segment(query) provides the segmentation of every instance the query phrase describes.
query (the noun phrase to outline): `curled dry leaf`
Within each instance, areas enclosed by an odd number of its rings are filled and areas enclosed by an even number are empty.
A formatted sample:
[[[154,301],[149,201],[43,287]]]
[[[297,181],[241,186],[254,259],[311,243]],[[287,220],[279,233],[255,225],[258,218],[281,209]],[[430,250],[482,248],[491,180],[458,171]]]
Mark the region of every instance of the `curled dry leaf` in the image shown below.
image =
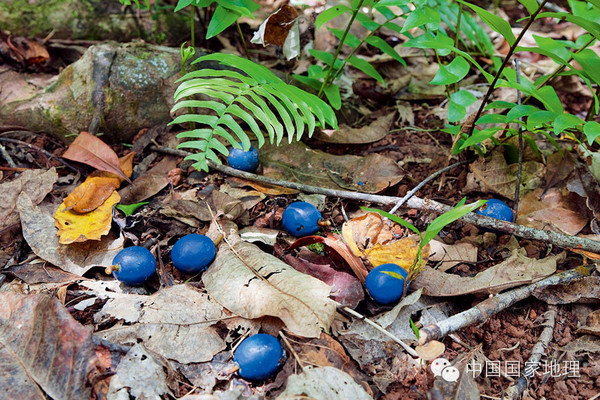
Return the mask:
[[[239,236],[228,234],[228,240],[220,244],[215,260],[202,276],[202,280],[209,295],[225,308],[242,317],[251,319],[269,315],[280,318],[291,332],[297,335],[308,337],[318,337],[323,329],[328,331],[334,318],[336,307],[334,302],[328,297],[332,288],[317,279],[297,271],[277,258],[264,252],[258,246],[240,241]]]
[[[55,167],[48,170],[27,170],[14,180],[0,184],[0,197],[2,200],[0,203],[0,229],[19,222],[19,215],[17,205],[17,201],[21,192],[26,193],[34,205],[38,205],[52,189],[58,178]]]
[[[347,245],[355,255],[368,259],[373,267],[387,263],[397,264],[408,271],[414,263],[418,255],[419,243],[416,236],[401,237],[403,230],[401,226],[389,220],[385,220],[379,213],[370,212],[345,222],[342,228],[342,234]],[[422,258],[426,261],[431,248],[427,244],[422,250]]]
[[[411,283],[412,288],[423,288],[423,294],[440,297],[479,293],[484,294],[495,294],[510,288],[532,283],[550,275],[556,271],[556,262],[564,257],[564,253],[539,260],[527,257],[524,249],[516,249],[508,259],[479,273],[473,277],[464,277],[435,270],[426,266],[417,277]]]
[[[112,173],[101,171],[96,171],[90,174],[86,180],[64,199],[64,205],[67,210],[72,210],[77,213],[87,213],[96,209],[102,205],[123,182],[122,178]],[[123,173],[129,178],[132,173],[132,164],[135,153],[130,153],[118,159]]]
[[[89,240],[100,240],[102,236],[108,234],[111,226],[113,206],[120,201],[120,196],[114,189],[112,193],[102,205],[93,211],[83,214],[76,213],[67,209],[64,203],[59,207],[55,215],[55,222],[60,237],[59,242],[62,244],[68,244],[78,242],[83,242]]]
[[[102,140],[88,132],[82,131],[65,152],[62,157],[92,166],[98,170],[112,173],[130,182],[129,179],[122,170],[117,154],[106,144]]]
[[[145,200],[158,193],[169,184],[169,173],[177,167],[177,157],[166,156],[158,163],[135,180],[133,184],[124,188],[119,191],[123,204],[134,204]]]
[[[298,247],[305,246],[315,243],[323,243],[328,256],[332,259],[335,265],[340,266],[346,264],[354,273],[359,280],[364,284],[368,272],[364,264],[360,258],[353,254],[349,247],[341,239],[337,234],[328,234],[324,237],[320,236],[308,236],[297,239],[289,248],[290,250]]]
[[[428,361],[433,360],[437,358],[443,354],[445,350],[445,345],[439,341],[433,340],[424,345],[416,346],[415,350],[421,359]]]
[[[289,60],[297,56],[300,51],[300,33],[297,20],[298,14],[295,8],[289,5],[285,4],[267,18],[255,33],[250,43],[266,45],[273,44],[283,48],[284,56]]]

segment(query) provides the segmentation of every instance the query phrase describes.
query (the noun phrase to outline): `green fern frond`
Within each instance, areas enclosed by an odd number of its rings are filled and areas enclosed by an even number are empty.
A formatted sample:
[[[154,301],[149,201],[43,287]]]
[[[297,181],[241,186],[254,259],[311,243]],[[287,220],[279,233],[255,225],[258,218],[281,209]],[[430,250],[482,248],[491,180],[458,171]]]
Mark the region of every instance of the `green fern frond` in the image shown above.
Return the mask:
[[[328,104],[317,97],[283,81],[268,69],[249,60],[230,54],[218,53],[197,58],[194,63],[206,61],[217,61],[221,64],[237,70],[224,70],[202,69],[188,73],[179,80],[181,82],[174,95],[175,104],[171,113],[181,109],[212,110],[212,114],[191,113],[179,115],[170,124],[194,123],[201,127],[178,134],[178,138],[194,139],[179,144],[178,148],[190,148],[199,151],[185,158],[196,161],[194,167],[200,170],[208,170],[207,159],[220,163],[217,153],[228,156],[228,150],[218,139],[218,135],[227,140],[233,147],[240,148],[239,142],[246,151],[250,148],[250,139],[240,124],[241,121],[257,136],[259,148],[265,143],[265,136],[273,143],[279,144],[287,134],[289,142],[300,140],[305,131],[310,137],[317,126],[324,127],[328,125],[337,129],[337,122],[334,112]],[[195,100],[195,95],[202,95],[212,100]]]

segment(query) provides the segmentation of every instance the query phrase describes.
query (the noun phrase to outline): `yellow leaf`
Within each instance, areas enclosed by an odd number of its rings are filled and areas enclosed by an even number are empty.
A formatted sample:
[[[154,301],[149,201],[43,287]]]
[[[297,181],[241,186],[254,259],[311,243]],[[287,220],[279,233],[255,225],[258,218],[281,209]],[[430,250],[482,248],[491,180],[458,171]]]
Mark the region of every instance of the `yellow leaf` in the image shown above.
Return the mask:
[[[393,263],[398,265],[408,271],[413,265],[418,255],[418,251],[419,243],[415,237],[416,236],[409,236],[395,241],[384,244],[377,244],[365,251],[368,261],[375,267],[388,263]],[[426,262],[431,248],[427,244],[422,251],[422,260]]]
[[[95,171],[87,177],[88,178],[64,199],[64,203],[67,210],[72,210],[78,213],[88,213],[100,207],[121,184],[123,180],[121,177],[112,173],[103,171]],[[135,153],[133,152],[124,156],[119,159],[122,170],[126,177],[131,177],[132,173],[132,163]]]
[[[76,242],[83,242],[89,240],[100,240],[102,235],[108,234],[111,226],[113,206],[120,201],[120,196],[115,190],[104,203],[93,211],[84,214],[80,214],[67,209],[64,201],[60,206],[55,215],[55,224],[59,230],[58,234],[60,237],[59,242],[62,244],[68,244]]]

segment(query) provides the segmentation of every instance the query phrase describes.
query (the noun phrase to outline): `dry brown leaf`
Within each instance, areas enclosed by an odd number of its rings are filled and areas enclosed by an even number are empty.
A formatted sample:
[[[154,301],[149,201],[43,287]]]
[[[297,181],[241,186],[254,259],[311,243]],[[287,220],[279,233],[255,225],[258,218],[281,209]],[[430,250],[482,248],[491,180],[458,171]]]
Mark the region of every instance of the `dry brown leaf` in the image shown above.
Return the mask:
[[[123,204],[133,204],[143,201],[156,194],[169,184],[168,173],[177,166],[177,158],[168,156],[164,158],[157,164],[135,180],[133,184],[126,187],[119,191]]]
[[[486,294],[495,294],[506,289],[531,283],[547,277],[556,271],[556,262],[564,257],[564,253],[539,260],[526,257],[525,249],[516,249],[510,257],[502,262],[479,273],[473,277],[464,277],[439,271],[426,267],[422,271],[410,284],[413,289],[423,288],[423,294],[440,297],[479,293]]]
[[[318,140],[328,143],[355,144],[365,144],[375,142],[384,138],[388,133],[395,117],[395,112],[385,114],[368,125],[358,128],[353,128],[343,124],[341,125],[339,130],[323,130],[318,132],[315,136]]]
[[[291,400],[305,397],[319,399],[342,399],[365,400],[372,400],[373,398],[360,386],[356,382],[350,375],[334,367],[314,367],[310,366],[303,369],[302,374],[289,375],[285,391],[278,396],[276,400]]]
[[[478,248],[470,243],[458,243],[451,245],[446,244],[437,240],[433,240],[429,243],[431,247],[431,254],[429,258],[430,261],[441,262],[441,263],[436,270],[444,272],[453,267],[463,262],[470,263],[477,261]]]
[[[589,276],[565,285],[558,285],[547,288],[535,290],[533,294],[537,298],[549,304],[569,304],[578,302],[585,303],[598,303],[598,299],[600,298],[600,277],[596,276]]]
[[[247,186],[251,187],[264,194],[272,196],[278,196],[282,195],[295,194],[299,192],[298,190],[287,188],[280,186],[271,185],[245,180],[241,178],[234,177],[230,177],[226,180],[234,185],[241,186]]]
[[[545,192],[541,187],[525,195],[520,201],[519,206],[519,214],[516,223],[540,229],[548,229],[557,231],[571,235],[575,235],[581,231],[589,222],[585,212],[578,209],[577,204],[569,194],[555,188],[551,188]]]
[[[102,236],[108,234],[111,226],[113,206],[120,201],[120,197],[114,189],[112,193],[101,206],[90,212],[83,214],[79,214],[66,209],[64,201],[59,207],[55,215],[55,224],[58,229],[59,241],[62,244],[68,244],[78,242],[83,242],[89,240],[100,240]]]
[[[163,289],[150,296],[144,295],[124,294],[109,299],[95,318],[100,321],[112,318],[123,319],[129,325],[112,328],[94,333],[98,337],[124,345],[130,345],[143,341],[145,347],[169,359],[183,363],[210,361],[214,355],[223,350],[226,346],[213,325],[226,316],[221,306],[212,300],[204,293],[186,284],[180,284]],[[98,295],[104,297],[103,293]]]
[[[260,250],[258,246],[240,241],[236,234],[228,233],[228,241],[233,247],[236,253],[224,242],[220,244],[214,263],[202,274],[202,280],[209,295],[226,308],[235,314],[251,319],[269,315],[280,318],[286,325],[287,329],[294,334],[307,337],[318,337],[323,329],[328,330],[333,320],[336,309],[335,303],[329,297],[331,287],[317,279],[297,271],[277,258]]]
[[[55,167],[48,170],[29,170],[25,171],[17,178],[11,181],[0,184],[0,197],[3,201],[0,201],[0,229],[15,224],[19,222],[19,215],[17,207],[17,201],[21,193],[26,193],[34,205],[38,205],[52,189],[54,184],[58,178]]]
[[[368,247],[378,243],[384,243],[394,238],[390,223],[385,224],[381,215],[372,211],[361,216],[356,217],[344,223],[342,227],[342,234],[347,245],[356,256],[364,256],[364,252]]]
[[[49,262],[65,271],[81,276],[92,267],[110,265],[114,257],[123,247],[124,240],[123,236],[113,240],[106,238],[100,241],[91,241],[66,245],[60,244],[53,216],[32,204],[31,199],[23,192],[17,202],[23,229],[23,236],[34,253],[40,258]]]
[[[501,152],[495,150],[490,159],[481,158],[469,166],[472,172],[467,175],[467,183],[464,190],[468,192],[478,191],[484,193],[496,193],[509,199],[513,199],[515,189],[517,164],[508,165]],[[523,163],[520,193],[524,195],[542,185],[545,171],[543,164],[533,161],[527,161]]]
[[[9,292],[0,293],[0,370],[3,377],[0,381],[1,397],[8,399],[37,399],[42,400],[47,398],[73,400],[90,398],[90,390],[87,373],[91,373],[96,363],[93,343],[90,329],[79,324],[57,299],[48,294],[25,295]]]
[[[102,140],[88,132],[82,131],[64,153],[63,158],[83,163],[91,166],[101,171],[109,172],[119,176],[124,180],[130,181],[128,177],[123,173],[117,154],[106,144]]]

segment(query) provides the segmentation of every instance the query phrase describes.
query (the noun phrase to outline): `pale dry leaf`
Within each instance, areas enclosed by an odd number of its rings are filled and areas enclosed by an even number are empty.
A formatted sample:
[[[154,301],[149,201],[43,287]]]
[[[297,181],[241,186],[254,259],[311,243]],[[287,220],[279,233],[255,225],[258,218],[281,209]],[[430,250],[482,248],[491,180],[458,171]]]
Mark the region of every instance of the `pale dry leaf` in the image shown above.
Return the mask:
[[[477,261],[477,255],[478,251],[477,247],[472,244],[467,242],[450,245],[437,240],[433,240],[429,243],[431,247],[431,254],[429,258],[430,261],[441,262],[439,266],[436,269],[440,271],[446,271],[453,267],[462,263],[471,263]]]
[[[123,235],[113,240],[106,237],[99,241],[91,241],[66,245],[60,244],[53,216],[45,212],[41,207],[33,205],[32,200],[23,192],[19,197],[18,204],[23,232],[23,236],[34,253],[39,257],[68,272],[81,276],[91,268],[97,266],[105,267],[111,264],[113,259],[119,251],[123,249],[124,239]]]
[[[518,249],[513,251],[512,255],[502,262],[483,271],[472,277],[464,277],[435,270],[426,266],[411,283],[411,288],[423,288],[424,294],[437,297],[454,296],[477,293],[484,294],[495,294],[510,288],[527,284],[540,280],[556,272],[556,265],[558,261],[564,258],[564,253],[539,260],[527,257],[525,249]]]
[[[0,197],[2,200],[0,203],[0,229],[15,224],[19,222],[19,213],[17,207],[17,202],[19,195],[23,192],[27,194],[34,205],[38,205],[52,189],[58,178],[56,170],[54,167],[48,170],[27,170],[14,180],[0,184]]]
[[[239,241],[233,234],[228,239],[236,253],[225,243],[220,244],[214,263],[202,274],[202,280],[208,293],[225,308],[238,315],[251,319],[269,315],[280,318],[291,332],[297,335],[308,337],[318,337],[322,329],[328,330],[333,320],[336,308],[335,304],[329,297],[331,287],[317,279],[297,271],[277,258],[264,252],[255,245]]]
[[[91,329],[78,323],[57,299],[47,294],[24,295],[10,292],[0,293],[0,371],[0,397],[8,399],[45,399],[49,396],[54,399],[76,400],[90,398],[90,391],[88,377],[95,365],[94,345],[92,341]]]
[[[303,369],[302,374],[293,375],[289,375],[285,391],[278,396],[276,400],[287,400],[298,399],[299,396],[308,396],[315,399],[322,400],[344,399],[361,400],[372,400],[372,397],[359,385],[354,380],[350,375],[334,367],[312,367],[310,366]]]
[[[508,165],[502,153],[498,152],[493,152],[490,159],[481,158],[470,165],[471,172],[467,175],[467,183],[464,189],[467,192],[496,193],[509,199],[513,199],[515,189],[517,164],[512,164]],[[523,163],[520,193],[524,195],[542,185],[545,169],[543,164],[533,161],[527,161]]]
[[[112,400],[117,400],[135,398],[153,400],[160,400],[164,394],[171,394],[167,382],[167,375],[165,372],[166,367],[163,361],[139,344],[135,344],[127,353],[119,363],[116,369],[116,374],[111,378],[109,389],[107,395],[107,399]]]
[[[163,289],[150,296],[130,294],[117,296],[109,299],[101,310],[94,317],[98,324],[110,316],[132,324],[112,328],[95,333],[96,336],[121,344],[133,344],[141,342],[149,349],[166,358],[175,360],[182,363],[199,362],[206,362],[227,346],[213,325],[226,317],[222,307],[213,301],[205,294],[186,284],[180,284]]]

